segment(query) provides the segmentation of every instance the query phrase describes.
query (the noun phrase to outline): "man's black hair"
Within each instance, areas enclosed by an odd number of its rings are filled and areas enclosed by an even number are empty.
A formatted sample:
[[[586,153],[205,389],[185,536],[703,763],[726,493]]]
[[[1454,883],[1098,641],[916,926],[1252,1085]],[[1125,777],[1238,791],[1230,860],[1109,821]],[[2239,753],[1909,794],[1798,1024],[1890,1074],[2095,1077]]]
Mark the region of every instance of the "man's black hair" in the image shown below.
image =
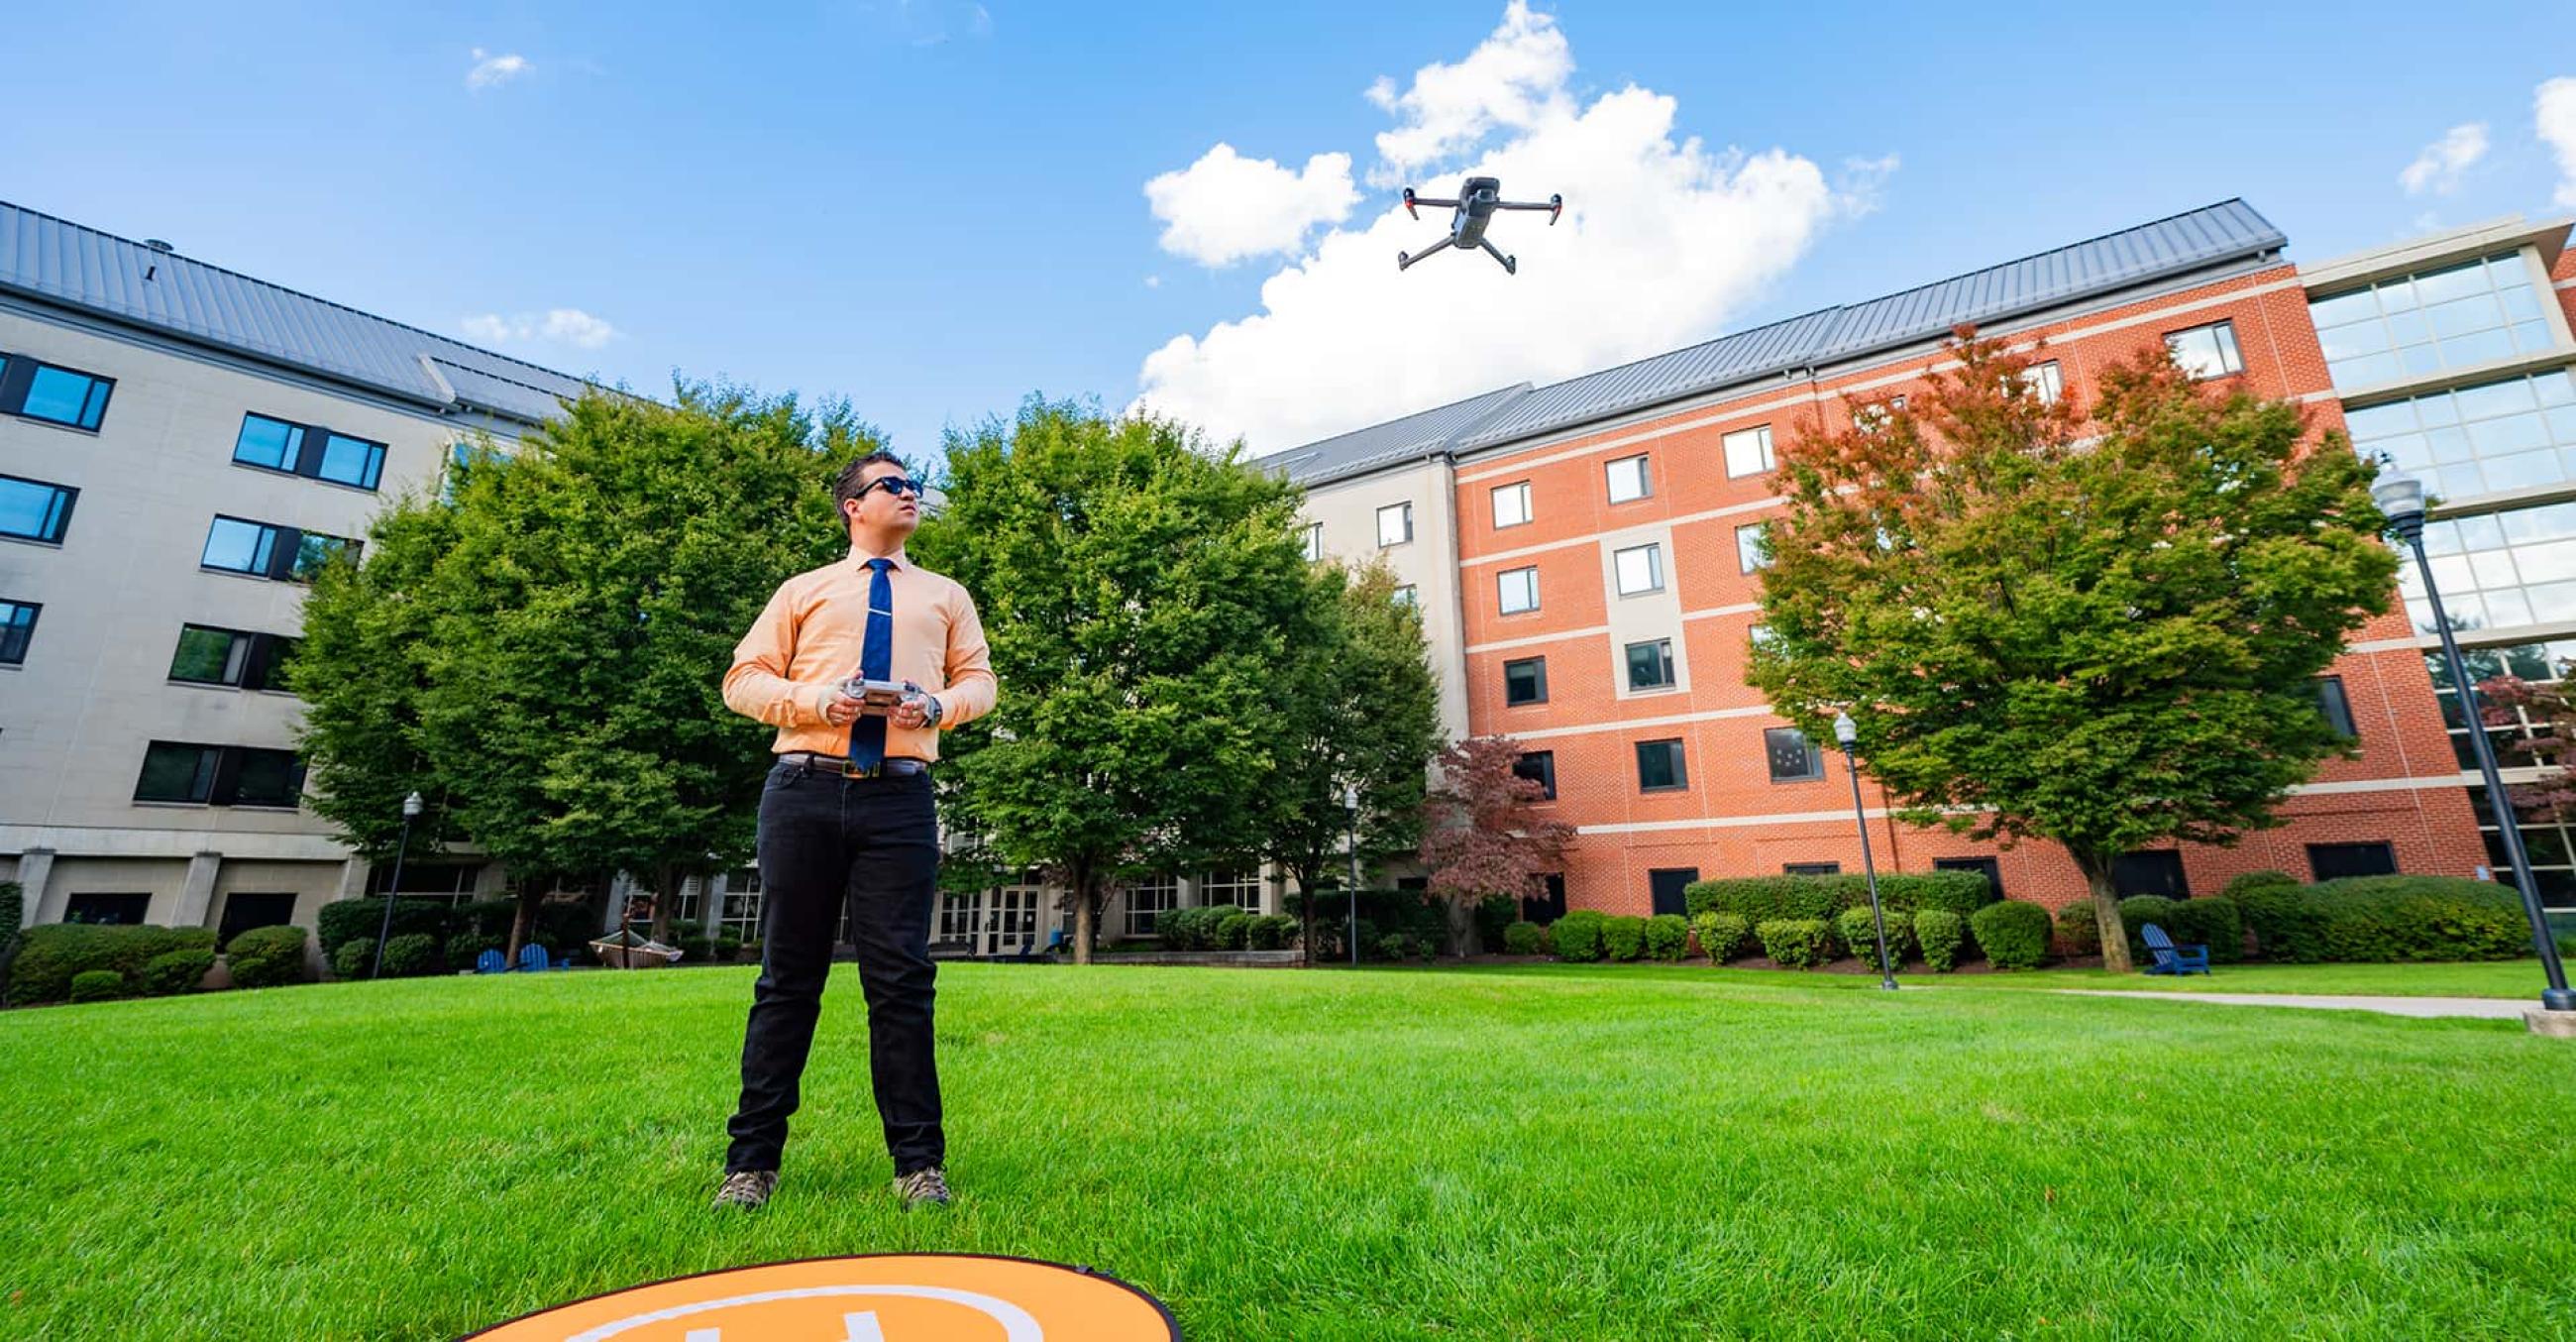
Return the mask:
[[[864,486],[864,477],[868,466],[879,463],[892,464],[909,475],[911,470],[903,461],[889,450],[878,448],[855,460],[845,467],[836,478],[834,489],[836,506],[859,497]]]

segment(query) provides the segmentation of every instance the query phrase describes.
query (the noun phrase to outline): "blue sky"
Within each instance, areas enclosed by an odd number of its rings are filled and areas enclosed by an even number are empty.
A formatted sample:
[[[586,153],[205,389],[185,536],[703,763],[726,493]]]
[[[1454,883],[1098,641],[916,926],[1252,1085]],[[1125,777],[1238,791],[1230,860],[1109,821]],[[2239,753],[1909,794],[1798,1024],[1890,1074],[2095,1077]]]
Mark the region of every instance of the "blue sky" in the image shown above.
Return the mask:
[[[0,101],[0,198],[126,235],[169,238],[182,253],[548,364],[662,390],[674,370],[850,399],[910,453],[1033,392],[1129,404],[1156,349],[1190,335],[1150,400],[1271,447],[1526,377],[1559,377],[1829,303],[1858,299],[2232,196],[2244,195],[2310,260],[2504,212],[2549,213],[2563,173],[2534,125],[2535,88],[2576,68],[2564,5],[2426,7],[2416,4],[1925,7],[1556,4],[1516,19],[1501,2],[1384,4],[1032,6],[1005,0],[694,7],[664,5],[210,6],[101,2],[15,14]],[[1517,281],[1478,257],[1444,257],[1399,277],[1387,239],[1433,240],[1439,226],[1382,219],[1400,179],[1440,187],[1479,162],[1519,167],[1510,194],[1570,191],[1566,229],[1525,216],[1496,231],[1524,260]],[[1173,207],[1213,237],[1247,222],[1189,215],[1269,198],[1320,200],[1311,227],[1224,266],[1168,251],[1144,184],[1192,168],[1220,142],[1279,169]],[[1222,348],[1209,332],[1263,312],[1265,280],[1292,266],[1303,303]],[[1524,71],[1532,113],[1472,105],[1484,59]],[[2468,125],[2484,127],[2412,193],[2399,176],[2426,149]],[[1375,137],[1410,128],[1436,143],[1398,162]]]

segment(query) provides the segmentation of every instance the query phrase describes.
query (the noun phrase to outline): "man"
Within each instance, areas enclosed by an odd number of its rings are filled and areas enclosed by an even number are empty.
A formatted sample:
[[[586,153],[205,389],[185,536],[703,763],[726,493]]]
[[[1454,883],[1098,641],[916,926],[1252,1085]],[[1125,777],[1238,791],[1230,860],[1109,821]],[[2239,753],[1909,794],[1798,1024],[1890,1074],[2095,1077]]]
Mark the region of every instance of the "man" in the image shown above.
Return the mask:
[[[879,450],[849,465],[834,486],[852,545],[849,558],[784,582],[740,644],[722,690],[729,708],[778,728],[758,818],[758,857],[765,903],[762,956],[741,1062],[742,1089],[717,1207],[756,1210],[771,1198],[815,1027],[837,927],[845,907],[867,1006],[874,1093],[904,1207],[946,1206],[950,1199],[933,1044],[934,967],[927,950],[939,853],[929,766],[937,759],[937,734],[990,711],[997,689],[975,604],[961,585],[912,564],[903,547],[918,525],[921,489],[892,454]],[[852,677],[909,684],[892,710],[868,711],[841,686]]]

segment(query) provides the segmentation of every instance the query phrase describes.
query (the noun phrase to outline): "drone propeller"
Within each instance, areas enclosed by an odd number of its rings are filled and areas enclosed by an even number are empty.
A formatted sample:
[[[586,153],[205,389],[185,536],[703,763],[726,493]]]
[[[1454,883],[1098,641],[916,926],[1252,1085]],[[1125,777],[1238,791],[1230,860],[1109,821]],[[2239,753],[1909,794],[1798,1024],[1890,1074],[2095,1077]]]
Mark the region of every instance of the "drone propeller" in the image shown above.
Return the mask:
[[[1405,187],[1402,192],[1402,202],[1409,215],[1418,220],[1418,212],[1415,207],[1417,202],[1416,193],[1411,187]]]

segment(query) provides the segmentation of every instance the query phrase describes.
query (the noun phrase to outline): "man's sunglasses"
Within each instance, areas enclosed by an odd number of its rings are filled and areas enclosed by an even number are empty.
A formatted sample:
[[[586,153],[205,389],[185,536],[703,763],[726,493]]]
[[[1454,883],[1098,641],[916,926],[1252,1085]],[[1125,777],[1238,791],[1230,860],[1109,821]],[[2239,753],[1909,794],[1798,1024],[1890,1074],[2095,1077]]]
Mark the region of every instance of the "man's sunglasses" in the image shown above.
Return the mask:
[[[921,483],[902,476],[889,475],[869,482],[859,491],[860,498],[874,491],[881,490],[892,495],[920,497],[924,492]]]

